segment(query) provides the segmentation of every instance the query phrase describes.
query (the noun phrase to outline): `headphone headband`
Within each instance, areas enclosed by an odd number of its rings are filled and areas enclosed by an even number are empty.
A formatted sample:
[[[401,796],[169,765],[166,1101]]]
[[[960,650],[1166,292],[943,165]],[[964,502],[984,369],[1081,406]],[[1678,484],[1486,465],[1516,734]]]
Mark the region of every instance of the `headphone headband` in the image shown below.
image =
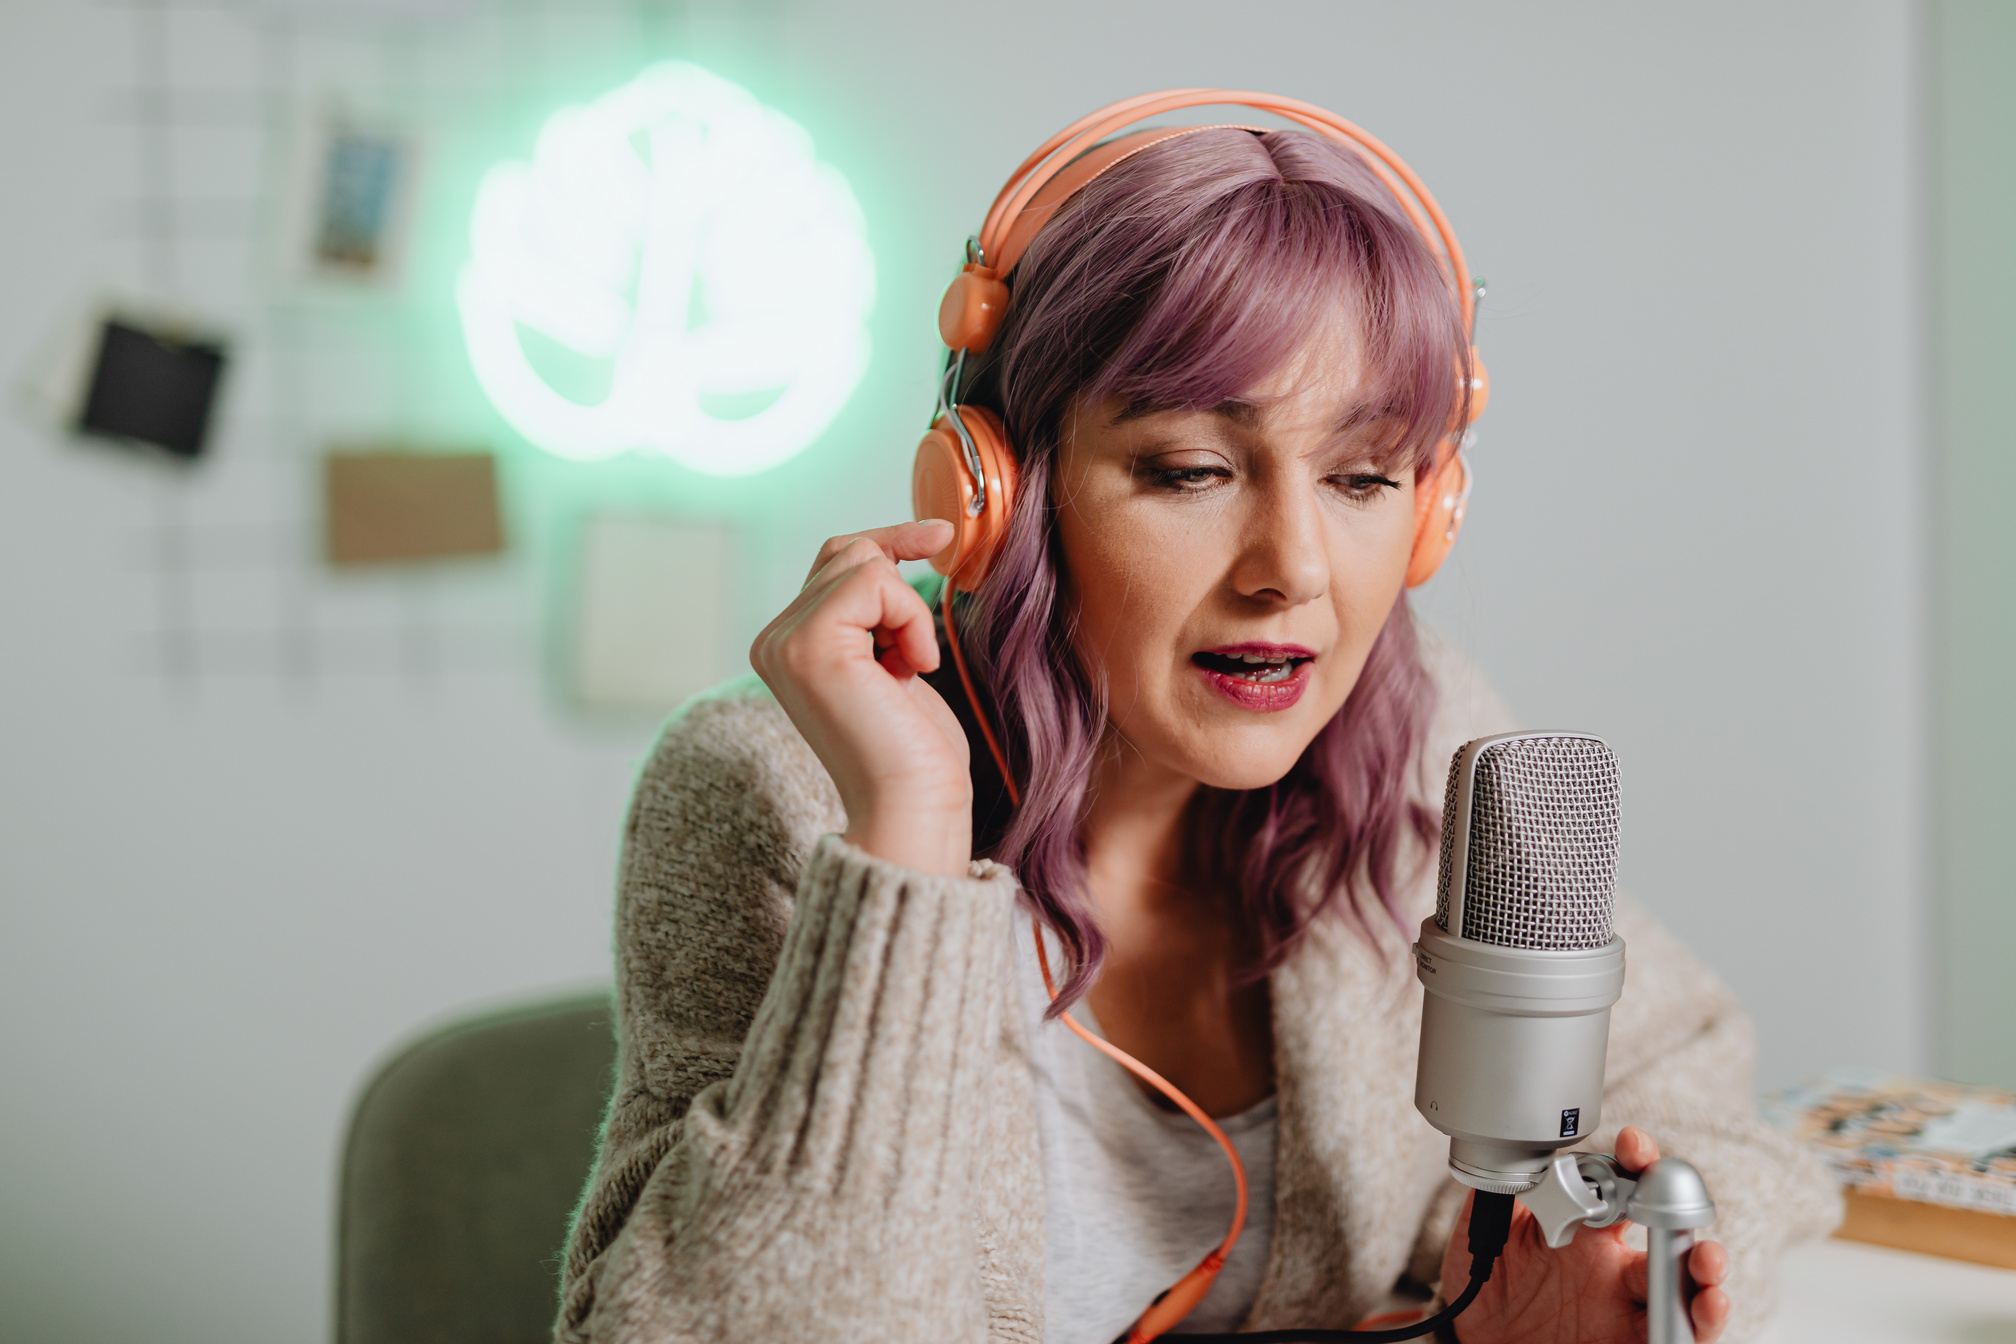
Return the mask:
[[[1466,332],[1474,329],[1474,289],[1457,235],[1424,183],[1403,160],[1374,136],[1328,110],[1300,100],[1250,91],[1192,88],[1137,95],[1087,114],[1054,135],[1023,161],[993,201],[978,236],[981,263],[1004,278],[1021,250],[1006,251],[1017,222],[1045,187],[1089,149],[1118,132],[1168,112],[1203,106],[1239,106],[1274,114],[1357,152],[1397,199],[1423,238],[1439,248],[1439,259],[1459,301]]]
[[[1055,134],[1022,162],[994,200],[959,275],[955,276],[939,306],[939,330],[949,353],[933,426],[920,444],[913,471],[913,503],[917,517],[950,519],[954,537],[931,562],[952,589],[974,591],[988,575],[1011,514],[1019,461],[998,418],[984,410],[958,404],[967,353],[988,348],[1011,302],[1007,276],[1062,203],[1114,165],[1151,146],[1214,126],[1137,128],[1142,121],[1184,108],[1231,105],[1269,112],[1353,152],[1389,189],[1441,266],[1457,298],[1465,334],[1473,334],[1477,293],[1452,226],[1420,178],[1377,138],[1331,112],[1300,100],[1252,92],[1194,88],[1138,95],[1093,112]],[[1437,454],[1417,475],[1415,544],[1405,579],[1410,588],[1432,576],[1456,539],[1469,493],[1469,472],[1461,457],[1468,425],[1480,415],[1488,398],[1488,379],[1473,344],[1454,369],[1462,412],[1448,427],[1454,450]],[[948,618],[947,641],[964,680],[964,667]],[[1264,134],[1260,127],[1240,125],[1235,128]]]

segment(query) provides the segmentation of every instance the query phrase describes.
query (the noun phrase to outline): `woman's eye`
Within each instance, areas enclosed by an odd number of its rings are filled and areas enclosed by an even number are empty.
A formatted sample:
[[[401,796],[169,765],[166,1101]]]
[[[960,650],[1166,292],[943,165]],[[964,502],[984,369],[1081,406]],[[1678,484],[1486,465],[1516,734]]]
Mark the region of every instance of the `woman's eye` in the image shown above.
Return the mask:
[[[1363,473],[1351,473],[1330,478],[1332,482],[1349,498],[1358,502],[1369,502],[1387,490],[1398,490],[1399,483],[1382,475]]]
[[[1227,474],[1223,468],[1212,466],[1153,468],[1149,474],[1153,483],[1159,487],[1182,491],[1193,491],[1206,488],[1215,480]]]

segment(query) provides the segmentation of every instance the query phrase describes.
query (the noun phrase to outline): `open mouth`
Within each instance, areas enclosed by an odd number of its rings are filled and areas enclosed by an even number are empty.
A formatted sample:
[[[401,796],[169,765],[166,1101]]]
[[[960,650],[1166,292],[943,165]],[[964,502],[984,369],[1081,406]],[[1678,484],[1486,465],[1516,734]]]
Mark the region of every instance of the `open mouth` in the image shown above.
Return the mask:
[[[1204,682],[1228,703],[1246,711],[1271,712],[1293,708],[1311,684],[1316,653],[1302,646],[1251,642],[1192,653],[1191,662]]]
[[[1205,670],[1256,685],[1271,685],[1285,683],[1293,679],[1301,666],[1313,661],[1313,655],[1272,650],[1264,652],[1241,651],[1237,652],[1200,651],[1192,655],[1192,661]]]

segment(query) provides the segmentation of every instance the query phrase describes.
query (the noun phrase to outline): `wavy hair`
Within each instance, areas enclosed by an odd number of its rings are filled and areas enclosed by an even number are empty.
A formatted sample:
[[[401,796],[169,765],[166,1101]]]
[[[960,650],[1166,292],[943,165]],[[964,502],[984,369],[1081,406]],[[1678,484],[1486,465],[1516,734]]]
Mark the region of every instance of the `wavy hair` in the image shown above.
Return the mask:
[[[1389,442],[1386,469],[1431,469],[1457,405],[1469,347],[1457,303],[1438,262],[1383,184],[1354,152],[1308,132],[1219,129],[1175,137],[1130,156],[1076,193],[1039,233],[1012,275],[1009,311],[963,399],[1001,415],[1019,459],[1020,487],[1002,550],[985,581],[957,612],[962,643],[984,687],[1023,801],[989,849],[1018,873],[1029,901],[1062,943],[1068,971],[1053,1013],[1079,999],[1096,976],[1107,946],[1088,902],[1080,827],[1108,716],[1101,676],[1080,660],[1049,486],[1070,407],[1119,398],[1130,404],[1205,410],[1260,384],[1341,310],[1359,324],[1365,378],[1401,430]],[[1433,702],[1404,592],[1396,602],[1347,701],[1280,781],[1248,792],[1201,788],[1188,816],[1195,860],[1234,895],[1262,947],[1258,975],[1280,964],[1318,915],[1333,908],[1365,933],[1371,906],[1398,922],[1401,868],[1413,840],[1425,855],[1440,822],[1408,789]]]

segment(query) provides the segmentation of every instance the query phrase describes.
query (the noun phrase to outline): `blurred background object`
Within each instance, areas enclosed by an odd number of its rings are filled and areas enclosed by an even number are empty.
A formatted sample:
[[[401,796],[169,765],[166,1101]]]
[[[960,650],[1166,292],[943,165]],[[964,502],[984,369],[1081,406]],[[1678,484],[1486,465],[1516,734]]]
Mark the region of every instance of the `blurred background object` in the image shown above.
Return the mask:
[[[484,452],[332,451],[324,461],[326,554],[335,566],[493,555],[504,547],[494,456]]]
[[[1935,186],[1930,237],[1932,338],[1924,354],[1931,369],[1936,493],[1930,547],[1935,581],[1930,587],[1933,744],[1932,834],[1939,1068],[1948,1076],[1972,1083],[2016,1087],[2016,878],[2005,839],[2016,802],[2016,567],[2016,534],[2001,504],[2016,491],[2016,438],[2006,402],[2016,358],[2016,328],[2008,319],[2016,292],[2016,82],[2008,77],[2016,52],[2016,7],[1993,0],[1943,0],[1933,6],[1926,92],[1932,158],[1923,170]]]
[[[208,432],[212,408],[226,360],[222,342],[189,333],[145,327],[131,320],[108,316],[100,326],[98,353],[74,424],[84,434],[155,447],[179,458],[194,459],[202,453]]]
[[[613,1006],[604,994],[516,1006],[443,1026],[406,1046],[371,1077],[349,1121],[339,1185],[335,1344],[542,1344],[551,1338],[557,1254],[594,1155],[594,1137],[615,1067]]]
[[[489,169],[479,185],[470,230],[472,255],[457,280],[457,295],[472,369],[497,409],[530,443],[566,459],[597,460],[630,451],[654,452],[708,474],[738,476],[770,469],[809,447],[837,416],[866,370],[875,272],[859,207],[843,175],[816,157],[804,128],[734,84],[687,62],[663,61],[588,105],[563,107],[540,129],[531,163],[513,159]]]
[[[1285,92],[1335,108],[1392,144],[1431,184],[1491,287],[1478,338],[1494,379],[1465,540],[1419,604],[1532,722],[1586,725],[1616,745],[1627,790],[1621,882],[1697,949],[1758,1016],[1760,1087],[1778,1089],[1842,1064],[2016,1085],[2016,902],[2001,860],[2016,742],[2016,534],[1999,517],[2016,464],[2002,420],[2016,306],[2015,18],[1988,0],[1720,0],[1681,8],[1572,2],[1023,5],[1015,15],[906,0],[18,0],[0,7],[2,378],[40,386],[51,334],[124,312],[134,331],[230,340],[195,458],[79,450],[45,396],[0,413],[0,1309],[9,1343],[135,1337],[269,1344],[327,1337],[340,1137],[360,1087],[390,1043],[474,1005],[609,980],[612,876],[629,787],[660,709],[696,682],[740,670],[747,642],[792,596],[823,537],[907,517],[909,458],[932,401],[937,297],[994,190],[1041,138],[1098,103],[1148,88],[1207,83]],[[493,453],[499,551],[475,563],[328,564],[329,445],[479,445]],[[694,180],[719,104],[797,189],[772,217],[750,181]]]
[[[594,514],[583,521],[570,658],[573,690],[583,707],[659,717],[737,670],[725,637],[729,614],[732,535],[724,526],[691,523],[669,516]]]
[[[416,137],[394,125],[364,125],[337,104],[297,116],[285,194],[279,204],[284,216],[280,232],[283,266],[306,280],[395,285],[401,275],[420,183],[421,147]]]
[[[1836,1236],[2016,1270],[2016,1091],[1971,1087],[1844,1066],[1765,1100],[1764,1116],[1806,1144],[1829,1168],[1846,1192],[1846,1218]]]

